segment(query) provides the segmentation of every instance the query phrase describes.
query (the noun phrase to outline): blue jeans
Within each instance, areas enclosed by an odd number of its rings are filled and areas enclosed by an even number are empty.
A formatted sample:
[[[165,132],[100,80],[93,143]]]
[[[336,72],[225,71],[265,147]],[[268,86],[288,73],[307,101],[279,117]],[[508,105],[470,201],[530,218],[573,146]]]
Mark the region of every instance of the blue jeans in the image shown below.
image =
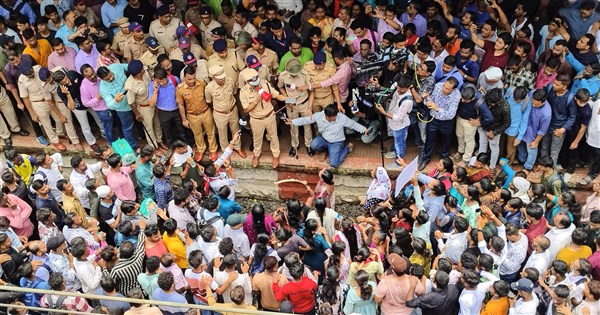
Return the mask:
[[[133,134],[134,116],[132,111],[117,111],[117,114],[121,123],[122,130],[124,137],[131,147],[135,150],[139,146]]]
[[[342,141],[331,143],[327,142],[321,135],[319,135],[313,139],[311,143],[311,148],[316,151],[323,151],[327,150],[329,156],[330,166],[335,168],[342,164],[345,158],[349,151],[349,147],[344,145],[344,141]]]
[[[524,168],[528,170],[532,170],[534,165],[537,158],[538,150],[539,146],[534,149],[530,147],[531,142],[522,141],[519,145],[517,149],[517,157],[520,162],[524,163]]]
[[[392,133],[394,141],[394,146],[396,154],[396,157],[404,158],[405,151],[406,147],[406,141],[408,133],[408,130],[410,126],[408,126],[398,130],[392,130]]]
[[[112,131],[113,129],[113,119],[110,113],[110,110],[104,110],[100,111],[95,111],[98,116],[101,122],[104,133],[107,139],[111,144],[113,142],[117,139],[114,139]]]

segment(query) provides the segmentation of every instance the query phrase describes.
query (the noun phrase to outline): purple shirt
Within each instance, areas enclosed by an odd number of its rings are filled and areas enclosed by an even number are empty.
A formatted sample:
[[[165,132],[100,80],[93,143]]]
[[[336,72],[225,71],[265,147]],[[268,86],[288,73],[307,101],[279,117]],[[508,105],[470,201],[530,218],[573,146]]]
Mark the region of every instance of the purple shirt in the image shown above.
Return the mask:
[[[539,107],[533,106],[530,113],[526,130],[522,140],[528,143],[534,141],[537,135],[544,136],[548,130],[550,123],[552,112],[551,106],[546,101],[543,106]]]
[[[390,32],[395,35],[395,34],[399,33],[399,31],[395,29],[382,19],[379,19],[378,22],[377,28],[377,32],[383,36],[386,32]],[[394,17],[393,21],[398,24],[402,27],[402,23],[397,19],[399,18]]]
[[[251,246],[257,242],[257,236],[258,236],[257,232],[253,227],[253,220],[252,213],[246,216],[246,220],[243,225],[243,230],[248,237]],[[264,213],[264,222],[265,229],[268,235],[272,235],[273,231],[277,229],[277,225],[271,215]]]
[[[91,108],[95,111],[100,111],[109,110],[105,102],[101,97],[98,101],[97,97],[100,93],[100,78],[96,82],[92,82],[85,78],[82,81],[80,89],[81,97],[84,106]]]
[[[425,35],[426,34],[427,26],[427,21],[422,15],[417,13],[415,17],[411,20],[411,19],[407,13],[403,13],[400,18],[400,21],[403,25],[404,28],[409,23],[410,23],[414,24],[416,29],[416,34],[420,37]]]
[[[65,46],[65,52],[63,56],[61,56],[55,51],[51,53],[48,57],[48,69],[52,69],[55,67],[60,66],[68,70],[71,70],[79,73],[79,68],[75,69],[75,63],[74,63],[77,53],[72,47]]]
[[[600,280],[600,251],[595,251],[592,255],[588,257],[588,261],[589,261],[592,267],[592,276],[594,280]]]
[[[99,54],[94,44],[92,47],[91,53],[89,54],[80,49],[76,56],[75,55],[74,65],[77,70],[78,70],[82,67],[81,66],[85,64],[89,64],[92,68],[96,69],[97,67],[97,62]]]
[[[340,100],[343,104],[347,100],[349,93],[348,86],[353,73],[353,64],[347,61],[340,65],[337,69],[333,76],[321,82],[321,87],[323,88],[337,84],[339,89],[340,95]]]
[[[15,66],[8,62],[5,67],[4,70],[7,82],[7,88],[17,88],[18,83],[18,79],[21,74],[19,68],[19,66]],[[33,65],[37,64],[36,63],[30,55],[24,54],[25,55],[20,55],[21,59],[21,63],[24,60],[28,60]]]

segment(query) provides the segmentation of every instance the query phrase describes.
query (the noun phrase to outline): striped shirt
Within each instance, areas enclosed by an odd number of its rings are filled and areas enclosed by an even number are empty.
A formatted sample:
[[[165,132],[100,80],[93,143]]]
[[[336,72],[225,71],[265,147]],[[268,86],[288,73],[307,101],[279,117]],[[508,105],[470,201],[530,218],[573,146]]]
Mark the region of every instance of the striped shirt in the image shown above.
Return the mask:
[[[143,272],[143,263],[145,255],[145,238],[144,229],[140,229],[138,237],[137,247],[132,257],[126,259],[120,258],[119,260],[110,272],[104,271],[104,273],[114,279],[117,283],[117,292],[118,292],[126,296],[131,289],[140,287],[136,277]]]
[[[56,295],[44,295],[40,300],[40,306],[45,308],[49,308],[48,297],[52,302],[53,308],[56,309],[60,308],[61,306],[65,306],[68,310],[82,312],[90,313],[94,310],[87,302],[84,298],[78,297],[66,297],[61,305],[57,305],[59,300],[60,296]]]

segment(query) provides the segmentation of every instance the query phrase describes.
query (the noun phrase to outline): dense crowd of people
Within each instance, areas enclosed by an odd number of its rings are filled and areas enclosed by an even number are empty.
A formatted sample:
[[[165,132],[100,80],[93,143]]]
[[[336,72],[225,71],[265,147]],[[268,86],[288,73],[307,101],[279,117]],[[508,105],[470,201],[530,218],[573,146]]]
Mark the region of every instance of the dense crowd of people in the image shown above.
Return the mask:
[[[57,295],[0,291],[0,301],[12,303],[9,314],[39,314],[18,305],[117,315],[214,313],[188,307],[192,304],[299,314],[578,314],[600,314],[600,183],[594,181],[600,171],[600,40],[600,9],[594,0],[544,1],[483,0],[389,1],[244,0],[238,2],[185,0],[45,0],[41,1],[3,0],[0,4],[0,104],[0,136],[5,142],[0,201],[0,284],[148,300],[145,304]],[[281,133],[290,130],[290,157],[324,151],[330,168],[321,169],[316,187],[306,186],[307,200],[288,199],[275,210],[258,203],[246,209],[236,201],[237,176],[230,160],[248,157],[240,139],[252,134],[251,165],[258,168],[265,137],[273,156],[272,167],[279,167]],[[390,163],[372,170],[372,183],[360,201],[363,214],[355,218],[336,211],[335,172],[359,141],[367,143],[393,137],[392,151],[384,154]],[[70,157],[71,173],[63,172],[62,154],[27,155],[12,146],[11,133],[27,136],[31,129],[40,143],[64,152],[66,142],[83,152],[79,131],[100,160],[90,164],[80,154]],[[417,171],[405,186],[395,188],[387,172],[408,167],[404,159],[408,140],[420,149]],[[592,187],[592,193],[579,201],[570,189]],[[576,168],[587,168],[587,175],[578,182],[571,180]],[[438,145],[440,158],[430,172],[422,173],[433,159]],[[153,306],[153,301],[177,302],[179,306]]]

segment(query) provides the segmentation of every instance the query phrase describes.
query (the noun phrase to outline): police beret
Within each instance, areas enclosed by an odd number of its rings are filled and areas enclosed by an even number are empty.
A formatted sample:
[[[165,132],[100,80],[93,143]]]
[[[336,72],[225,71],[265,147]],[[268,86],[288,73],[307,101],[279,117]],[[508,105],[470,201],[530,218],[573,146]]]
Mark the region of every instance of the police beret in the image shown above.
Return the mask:
[[[127,71],[130,75],[135,75],[139,74],[142,70],[143,69],[143,65],[141,61],[137,60],[133,60],[128,64]]]
[[[225,40],[223,39],[217,39],[213,44],[213,50],[216,52],[222,52],[226,50],[227,48],[227,44]]]
[[[321,64],[325,63],[326,59],[326,56],[324,52],[322,51],[320,51],[316,53],[313,58],[313,62],[316,64]]]
[[[187,52],[183,54],[183,60],[186,65],[196,64],[197,60],[194,55],[194,54],[190,52]]]
[[[261,66],[261,64],[257,56],[253,55],[248,55],[246,58],[246,63],[248,66],[249,67],[255,69]]]
[[[128,27],[130,24],[129,19],[125,17],[123,17],[116,20],[115,23],[121,27]]]
[[[46,67],[41,67],[39,71],[39,76],[40,80],[45,81],[51,76],[51,74],[50,70]]]
[[[290,74],[295,75],[301,72],[302,68],[301,63],[296,59],[289,59],[285,66],[285,70],[289,72]]]
[[[158,8],[157,11],[157,15],[159,16],[163,16],[169,13],[169,6],[164,4]]]
[[[28,59],[21,58],[21,62],[19,66],[20,73],[25,75],[29,75],[33,69],[32,62]]]
[[[202,6],[199,11],[200,15],[208,15],[212,14],[212,9],[208,6]]]
[[[176,33],[175,31],[177,38],[179,38],[184,36],[188,36],[188,34],[186,34],[188,30],[189,29],[185,26],[181,25],[176,28]]]
[[[251,34],[245,31],[243,31],[239,33],[237,38],[235,42],[236,42],[237,45],[249,44],[252,42],[252,38]]]
[[[220,65],[213,65],[208,69],[210,77],[214,77],[217,79],[223,79],[227,76],[226,75],[222,66]]]
[[[224,27],[220,26],[213,28],[211,31],[212,34],[216,36],[224,36],[226,35],[226,31]]]

